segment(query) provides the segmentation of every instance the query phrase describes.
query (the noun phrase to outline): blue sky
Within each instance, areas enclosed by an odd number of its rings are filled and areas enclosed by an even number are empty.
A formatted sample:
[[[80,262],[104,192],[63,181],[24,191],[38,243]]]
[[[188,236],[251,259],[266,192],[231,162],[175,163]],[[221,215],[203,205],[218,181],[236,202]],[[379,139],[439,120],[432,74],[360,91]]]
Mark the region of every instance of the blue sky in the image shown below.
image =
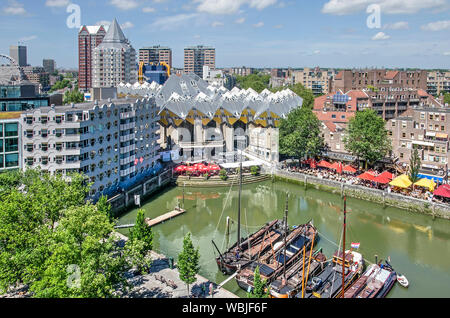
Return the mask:
[[[215,46],[217,55],[216,60],[217,67],[239,66],[264,67],[395,67],[450,68],[450,0],[218,0],[0,0],[0,53],[9,54],[9,46],[21,41],[28,46],[29,63],[41,66],[43,58],[54,58],[60,67],[77,67],[77,28],[67,28],[66,20],[70,14],[65,11],[70,2],[79,5],[81,9],[81,24],[94,25],[102,21],[111,21],[115,16],[124,28],[124,32],[136,50],[142,47],[159,44],[173,48],[174,67],[183,67],[183,50],[185,46],[201,44]],[[371,14],[366,12],[367,8],[374,5],[380,9],[380,28],[369,28],[366,21]]]

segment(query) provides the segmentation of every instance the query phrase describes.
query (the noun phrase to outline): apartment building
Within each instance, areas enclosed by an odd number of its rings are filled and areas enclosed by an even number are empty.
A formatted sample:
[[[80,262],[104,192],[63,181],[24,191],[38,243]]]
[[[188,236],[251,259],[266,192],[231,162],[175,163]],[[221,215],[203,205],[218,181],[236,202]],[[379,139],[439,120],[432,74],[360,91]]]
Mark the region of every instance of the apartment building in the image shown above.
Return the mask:
[[[227,69],[228,73],[232,74],[230,75],[248,76],[256,72],[254,68],[244,67],[235,67],[233,68]]]
[[[136,52],[127,39],[124,34],[116,19],[114,19],[100,45],[95,48],[93,58],[93,66],[92,71],[94,88],[103,87],[117,87],[121,82],[129,83],[133,83],[137,82],[137,71]]]
[[[398,158],[400,163],[408,165],[414,149],[417,149],[422,162],[422,172],[444,176],[450,159],[449,145],[450,119],[450,109],[446,108],[423,107],[409,110],[397,118],[389,120],[386,127],[392,140],[393,148],[393,154]]]
[[[165,47],[157,45],[158,46],[146,47],[139,50],[139,62],[146,64],[153,64],[155,65],[163,63],[167,64],[172,69],[172,51],[169,47]]]
[[[105,26],[87,26],[85,25],[80,28],[78,36],[79,58],[79,64],[78,85],[80,90],[86,92],[92,87],[92,70],[94,49],[101,44],[106,34]]]
[[[336,91],[340,90],[344,92],[347,92],[351,90],[362,90],[370,87],[374,87],[378,89],[399,88],[421,89],[425,91],[427,90],[427,71],[423,70],[415,71],[402,71],[378,69],[363,69],[359,70],[345,70],[341,71],[334,77],[333,86],[333,90]]]
[[[20,169],[22,166],[21,151],[21,129],[20,120],[21,112],[0,112],[0,172],[8,170]]]
[[[436,96],[440,96],[450,92],[450,71],[444,72],[438,71],[434,71],[432,72],[428,72],[427,83],[428,88],[427,91],[430,95]]]
[[[124,99],[57,107],[51,106],[23,112],[21,116],[23,153],[23,169],[39,167],[49,173],[67,175],[73,172],[79,172],[85,174],[93,184],[90,195],[97,198],[100,194],[112,194],[121,189],[127,189],[134,184],[153,173],[159,159],[157,139],[158,121],[158,109],[154,98],[144,98],[139,100]]]
[[[187,74],[193,73],[197,75],[201,78],[203,78],[203,67],[206,66],[213,70],[216,68],[216,53],[215,48],[206,46],[202,46],[198,46],[188,47],[184,49],[184,73]]]
[[[313,91],[314,95],[318,95],[327,94],[332,92],[332,83],[333,79],[336,74],[335,70],[322,70],[318,67],[313,69],[309,68],[304,68],[303,70],[295,71],[293,73],[294,80],[294,84],[301,83],[304,87]]]
[[[55,72],[56,68],[56,64],[55,60],[51,59],[43,59],[43,67],[45,72],[51,74]]]

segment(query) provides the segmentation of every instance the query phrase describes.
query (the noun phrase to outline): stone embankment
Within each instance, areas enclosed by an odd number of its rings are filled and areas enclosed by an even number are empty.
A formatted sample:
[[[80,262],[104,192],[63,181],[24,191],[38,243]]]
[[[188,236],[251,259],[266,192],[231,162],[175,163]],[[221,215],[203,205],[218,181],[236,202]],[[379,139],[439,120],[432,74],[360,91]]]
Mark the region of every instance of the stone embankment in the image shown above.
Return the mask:
[[[214,176],[207,179],[203,177],[193,177],[179,176],[176,181],[177,186],[185,186],[197,188],[223,187],[238,186],[239,184],[239,175],[233,175],[228,177],[228,179],[224,181],[218,176]],[[248,184],[257,183],[265,181],[270,180],[270,175],[259,175],[255,176],[250,174],[243,174],[242,184]]]
[[[446,219],[450,219],[450,205],[427,201],[395,193],[389,193],[385,191],[365,187],[357,185],[348,184],[332,180],[324,179],[309,175],[299,173],[295,173],[278,170],[273,174],[274,181],[284,181],[290,183],[297,184],[305,187],[305,189],[312,188],[354,198],[374,202],[386,206],[390,206],[414,212],[426,214],[435,217]]]

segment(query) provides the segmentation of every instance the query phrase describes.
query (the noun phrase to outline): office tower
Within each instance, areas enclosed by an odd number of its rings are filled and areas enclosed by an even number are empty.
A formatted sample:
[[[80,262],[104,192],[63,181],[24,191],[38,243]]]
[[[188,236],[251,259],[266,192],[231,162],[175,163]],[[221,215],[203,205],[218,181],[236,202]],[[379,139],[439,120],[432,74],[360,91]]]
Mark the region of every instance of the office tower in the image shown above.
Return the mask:
[[[213,70],[215,69],[215,54],[216,56],[215,48],[203,46],[197,46],[193,47],[189,47],[185,48],[184,53],[184,70],[185,74],[193,73],[199,76],[199,77],[203,78],[203,67],[206,66]]]
[[[17,63],[20,67],[28,66],[27,65],[27,47],[25,46],[10,46],[10,57],[12,57]]]
[[[139,50],[139,62],[146,64],[157,64],[166,63],[172,69],[172,50],[168,47],[164,47],[157,45],[159,46],[145,47]]]
[[[89,90],[92,86],[92,61],[94,49],[101,43],[106,34],[105,28],[102,26],[89,26],[83,25],[80,30],[78,35],[79,47],[79,66],[78,85],[80,90],[85,91]]]
[[[56,68],[56,64],[55,60],[51,59],[44,59],[43,62],[43,67],[45,71],[46,72],[50,74],[54,73]]]
[[[93,87],[117,87],[121,82],[128,83],[135,83],[137,79],[136,51],[131,45],[128,40],[124,35],[116,19],[114,19],[100,45],[94,50],[93,59]]]

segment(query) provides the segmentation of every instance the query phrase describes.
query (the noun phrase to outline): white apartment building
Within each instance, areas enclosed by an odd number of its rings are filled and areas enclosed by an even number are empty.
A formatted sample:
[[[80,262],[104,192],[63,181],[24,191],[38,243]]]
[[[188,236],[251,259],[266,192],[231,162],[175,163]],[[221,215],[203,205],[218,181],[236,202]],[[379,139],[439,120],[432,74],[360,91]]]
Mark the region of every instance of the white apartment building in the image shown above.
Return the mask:
[[[132,83],[137,82],[137,71],[136,52],[124,35],[119,25],[115,19],[110,26],[101,44],[95,48],[93,59],[93,87],[117,87],[121,82]]]
[[[23,163],[23,169],[39,167],[52,174],[58,173],[65,176],[71,173],[78,172],[85,174],[92,184],[90,197],[99,197],[101,193],[106,194],[112,194],[121,189],[125,190],[132,186],[146,177],[154,174],[160,167],[157,161],[159,157],[159,146],[157,142],[159,125],[158,109],[154,98],[145,98],[137,100],[127,99],[113,100],[57,107],[43,107],[24,112],[21,116],[22,127]]]

